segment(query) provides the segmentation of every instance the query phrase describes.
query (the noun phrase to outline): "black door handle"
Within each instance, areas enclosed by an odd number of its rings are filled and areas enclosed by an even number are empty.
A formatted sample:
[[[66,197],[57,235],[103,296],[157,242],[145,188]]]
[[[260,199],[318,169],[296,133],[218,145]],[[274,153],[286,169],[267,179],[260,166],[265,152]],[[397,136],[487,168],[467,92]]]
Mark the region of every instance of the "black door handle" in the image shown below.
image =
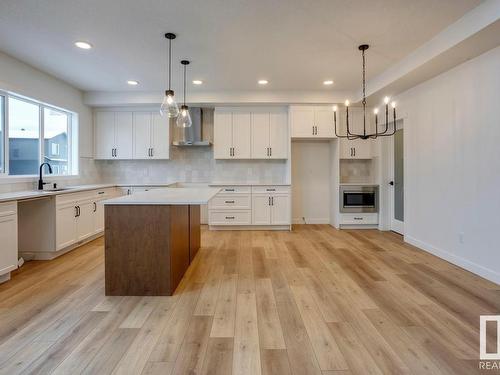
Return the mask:
[[[389,184],[389,185],[394,186],[394,181],[390,181]]]

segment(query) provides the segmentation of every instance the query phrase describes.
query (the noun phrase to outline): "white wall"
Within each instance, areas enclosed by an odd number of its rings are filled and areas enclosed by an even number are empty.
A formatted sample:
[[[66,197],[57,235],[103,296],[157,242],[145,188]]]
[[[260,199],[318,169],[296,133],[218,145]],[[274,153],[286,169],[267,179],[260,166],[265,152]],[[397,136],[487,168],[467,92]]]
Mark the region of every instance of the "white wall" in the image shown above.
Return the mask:
[[[78,113],[79,121],[79,153],[81,158],[91,158],[93,153],[92,128],[92,109],[83,103],[83,96],[82,92],[66,83],[54,77],[32,67],[10,56],[0,52],[0,90],[6,90],[72,111]],[[94,180],[98,178],[95,174],[92,160],[87,159],[80,162],[81,172],[81,179],[75,183]],[[30,184],[23,183],[21,184],[4,184],[0,185],[0,191],[10,191],[31,188]]]
[[[311,224],[326,224],[330,223],[330,202],[331,194],[330,187],[331,181],[330,172],[332,160],[330,142],[326,141],[296,141],[292,143],[291,151],[292,161],[292,219],[293,223],[304,223],[304,218],[306,223]]]
[[[499,115],[500,93],[500,46],[439,76],[409,90],[398,96],[401,112],[406,114],[405,137],[405,240],[413,244],[500,284],[500,247],[498,239],[500,224],[500,119]]]

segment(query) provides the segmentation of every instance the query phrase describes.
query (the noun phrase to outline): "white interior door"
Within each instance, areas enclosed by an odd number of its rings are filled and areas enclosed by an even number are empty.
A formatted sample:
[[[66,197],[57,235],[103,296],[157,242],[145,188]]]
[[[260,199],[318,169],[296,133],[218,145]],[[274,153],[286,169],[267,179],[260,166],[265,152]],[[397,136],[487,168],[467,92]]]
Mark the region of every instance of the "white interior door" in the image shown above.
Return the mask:
[[[404,130],[402,126],[402,120],[398,120],[397,123],[398,127],[395,134],[392,138],[392,149],[390,153],[391,162],[390,169],[391,180],[390,181],[390,204],[391,230],[404,235]]]
[[[252,127],[251,131],[252,135],[252,158],[256,158],[265,159],[269,158],[269,150],[270,144],[269,135],[269,131],[270,113],[252,113]]]

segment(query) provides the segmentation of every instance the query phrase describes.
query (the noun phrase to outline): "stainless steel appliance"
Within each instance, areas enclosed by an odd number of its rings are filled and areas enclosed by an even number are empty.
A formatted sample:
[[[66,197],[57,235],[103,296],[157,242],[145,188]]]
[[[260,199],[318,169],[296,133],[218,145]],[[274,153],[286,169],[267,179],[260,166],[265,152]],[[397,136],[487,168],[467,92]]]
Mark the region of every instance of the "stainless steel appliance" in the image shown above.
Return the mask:
[[[340,212],[347,213],[374,213],[378,212],[378,186],[374,185],[340,185]]]
[[[175,121],[177,119],[171,119],[171,127],[173,130],[173,139],[172,145],[177,146],[188,147],[211,146],[211,142],[205,137],[203,133],[204,129],[212,129],[213,127],[214,108],[210,108],[190,107],[189,109],[192,120],[192,127],[180,128],[176,126]]]

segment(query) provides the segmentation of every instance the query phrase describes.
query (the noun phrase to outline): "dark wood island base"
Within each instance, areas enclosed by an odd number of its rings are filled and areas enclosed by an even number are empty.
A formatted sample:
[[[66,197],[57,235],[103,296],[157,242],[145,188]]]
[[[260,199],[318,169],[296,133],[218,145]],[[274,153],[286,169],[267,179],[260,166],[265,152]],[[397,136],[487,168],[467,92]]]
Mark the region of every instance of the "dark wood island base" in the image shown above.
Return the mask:
[[[200,205],[127,205],[105,205],[105,295],[110,296],[168,296],[172,295],[197,252],[200,246]]]

